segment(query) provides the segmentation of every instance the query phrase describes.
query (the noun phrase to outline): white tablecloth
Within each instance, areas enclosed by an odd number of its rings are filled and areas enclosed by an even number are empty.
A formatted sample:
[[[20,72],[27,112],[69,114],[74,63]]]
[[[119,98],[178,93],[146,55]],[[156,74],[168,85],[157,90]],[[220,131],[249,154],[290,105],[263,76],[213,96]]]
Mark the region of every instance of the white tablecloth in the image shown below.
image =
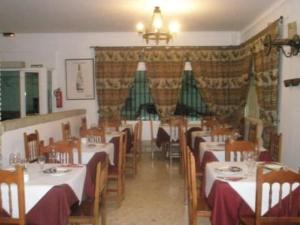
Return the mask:
[[[242,198],[250,207],[254,212],[255,210],[256,183],[256,173],[254,172],[249,176],[248,176],[246,164],[242,162],[212,162],[207,164],[205,171],[206,182],[205,183],[205,194],[207,198],[216,179],[218,179],[228,183]],[[262,215],[268,211],[268,199],[269,185],[265,184],[264,183],[263,192],[262,211]],[[279,185],[273,185],[272,207],[276,205],[279,201],[278,191]],[[243,170],[240,172],[223,172],[216,169],[219,168],[223,169],[230,166],[234,166],[239,167]],[[226,180],[226,177],[243,177],[243,179],[236,181],[232,181]],[[283,185],[283,198],[286,197],[289,189],[287,185]],[[294,184],[292,189],[295,190],[300,184]]]
[[[65,169],[70,169],[70,171],[65,173],[55,174],[46,174],[41,171],[39,164],[28,164],[27,172],[28,170],[29,180],[25,184],[24,190],[25,192],[25,213],[29,212],[42,197],[54,186],[64,184],[68,184],[74,192],[79,200],[81,202],[83,191],[85,178],[86,176],[86,166],[78,167],[68,167]],[[17,204],[18,204],[17,197],[17,190],[16,185],[12,185],[12,198],[13,212],[12,217],[18,217]],[[7,196],[8,186],[6,185],[1,185],[1,191],[4,205],[4,209],[9,213],[8,206],[8,194]],[[55,167],[59,167],[59,164],[45,164],[44,169]]]
[[[106,152],[108,156],[110,164],[113,165],[114,165],[114,144],[112,143],[92,143],[94,144],[86,143],[81,143],[82,165],[83,164],[87,164],[92,157],[93,157],[95,153],[100,152]],[[78,154],[75,153],[78,151],[74,151],[73,154],[75,164],[76,163],[78,163]]]
[[[113,138],[115,137],[119,137],[121,133],[122,132],[117,131],[113,131],[111,132],[106,132],[105,135],[105,141],[108,142]]]
[[[175,128],[173,129],[171,129],[170,125],[166,124],[161,124],[160,127],[161,128],[170,136],[170,140],[173,141],[177,141],[179,138],[179,130]]]
[[[201,142],[199,148],[200,154],[200,162],[202,162],[203,157],[206,151],[209,151],[213,153],[218,160],[219,161],[225,161],[225,143],[223,142]],[[263,147],[260,147],[259,152],[266,151],[267,150]],[[237,153],[237,157],[240,158],[240,155],[238,151]],[[233,152],[231,156],[233,157]]]

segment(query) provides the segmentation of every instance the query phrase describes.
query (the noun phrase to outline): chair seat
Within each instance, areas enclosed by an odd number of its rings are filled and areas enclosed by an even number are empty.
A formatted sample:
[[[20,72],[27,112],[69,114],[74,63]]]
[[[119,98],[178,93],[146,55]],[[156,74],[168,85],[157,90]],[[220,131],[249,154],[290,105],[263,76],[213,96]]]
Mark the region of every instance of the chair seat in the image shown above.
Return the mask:
[[[245,225],[255,225],[255,217],[241,217],[241,223]]]

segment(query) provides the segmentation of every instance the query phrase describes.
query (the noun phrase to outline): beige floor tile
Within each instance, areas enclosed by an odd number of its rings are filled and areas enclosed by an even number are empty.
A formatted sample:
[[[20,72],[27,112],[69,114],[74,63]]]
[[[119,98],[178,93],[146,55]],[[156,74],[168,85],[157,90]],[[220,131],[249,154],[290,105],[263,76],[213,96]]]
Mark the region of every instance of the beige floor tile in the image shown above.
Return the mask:
[[[125,199],[120,208],[117,208],[111,204],[108,204],[107,211],[107,225],[188,225],[187,208],[184,204],[183,177],[179,174],[178,163],[174,163],[170,168],[168,160],[156,158],[152,161],[150,153],[144,153],[140,162],[137,176],[134,178],[130,177],[126,178],[126,188]],[[206,219],[201,219],[201,225],[208,225],[211,223]]]

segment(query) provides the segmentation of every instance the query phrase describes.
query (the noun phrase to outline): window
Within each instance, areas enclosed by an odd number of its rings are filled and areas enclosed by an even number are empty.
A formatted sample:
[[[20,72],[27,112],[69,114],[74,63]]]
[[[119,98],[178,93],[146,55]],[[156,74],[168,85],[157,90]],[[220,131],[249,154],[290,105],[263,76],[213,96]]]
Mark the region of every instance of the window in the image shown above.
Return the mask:
[[[122,110],[122,117],[127,119],[130,120],[134,120],[140,117],[144,120],[149,120],[150,118],[154,119],[158,119],[158,116],[151,96],[149,87],[146,75],[146,71],[137,71],[136,73],[134,82],[132,87],[130,90],[129,97],[128,97]]]
[[[44,114],[52,110],[52,94],[51,71],[44,68],[24,68],[20,69],[0,69],[0,121],[18,118],[27,116],[28,115]]]
[[[197,87],[196,84],[192,71],[184,71],[180,96],[176,109],[175,114],[178,115],[183,115],[187,117],[192,120],[195,120],[204,115],[208,114],[208,112],[206,104],[202,101],[201,96]]]
[[[159,118],[154,104],[152,98],[150,94],[150,90],[147,79],[146,75],[146,71],[137,71],[135,76],[135,80],[131,89],[128,97],[122,110],[122,117],[130,120],[134,120],[140,117],[144,120],[149,120],[150,118],[154,120],[158,120]],[[175,115],[182,115],[187,117],[191,120],[195,120],[204,115],[208,114],[206,104],[202,100],[197,87],[192,71],[184,71],[182,83],[182,88],[180,92],[180,96],[178,102],[175,113]]]

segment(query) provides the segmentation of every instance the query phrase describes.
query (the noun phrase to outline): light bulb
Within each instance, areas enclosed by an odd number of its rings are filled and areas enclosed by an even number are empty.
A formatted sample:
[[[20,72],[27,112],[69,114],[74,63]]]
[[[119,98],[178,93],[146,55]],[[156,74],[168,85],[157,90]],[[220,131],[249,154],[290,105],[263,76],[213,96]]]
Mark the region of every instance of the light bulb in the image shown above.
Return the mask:
[[[144,24],[140,22],[136,25],[136,31],[137,29],[138,33],[143,33],[144,29]]]
[[[177,34],[175,33],[179,33],[180,29],[180,24],[178,22],[174,21],[169,24],[169,29],[170,33]]]

